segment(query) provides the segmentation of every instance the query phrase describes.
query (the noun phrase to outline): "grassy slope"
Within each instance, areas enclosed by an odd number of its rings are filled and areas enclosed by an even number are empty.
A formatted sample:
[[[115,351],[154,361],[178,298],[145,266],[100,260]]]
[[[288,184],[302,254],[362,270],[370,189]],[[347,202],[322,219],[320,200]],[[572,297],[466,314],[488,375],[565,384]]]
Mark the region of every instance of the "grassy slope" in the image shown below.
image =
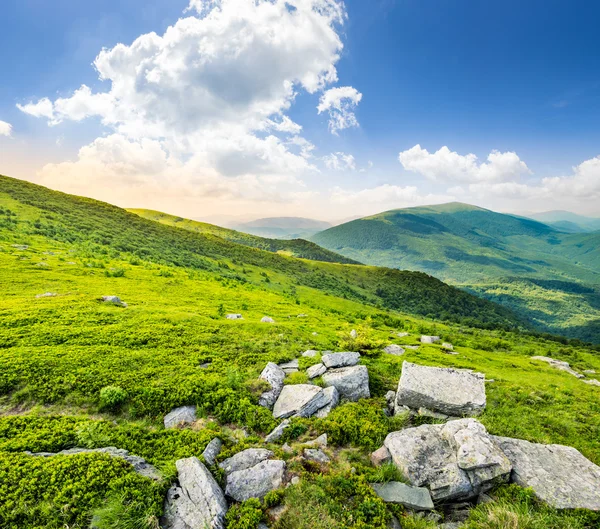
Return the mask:
[[[197,233],[213,235],[235,243],[268,251],[296,257],[320,261],[349,264],[358,264],[358,262],[322,248],[314,243],[302,239],[288,240],[270,239],[205,223],[182,218],[156,211],[144,209],[128,209],[126,210],[141,217],[167,225],[180,228]]]
[[[316,235],[313,240],[322,246],[369,264],[424,271],[452,284],[459,285],[508,306],[536,325],[538,329],[563,333],[586,340],[599,342],[600,306],[600,234],[567,234],[530,219],[496,213],[476,207],[454,203],[440,206],[412,208],[391,211],[335,227]]]
[[[381,414],[385,392],[396,387],[403,360],[480,370],[497,382],[487,385],[488,407],[481,419],[493,433],[574,446],[600,464],[600,390],[529,358],[538,353],[568,360],[578,369],[600,369],[600,360],[593,350],[504,331],[480,330],[383,310],[309,286],[293,284],[279,257],[268,254],[262,262],[248,249],[232,258],[203,256],[203,267],[183,266],[135,256],[109,244],[89,243],[74,231],[71,242],[48,236],[48,230],[34,228],[41,211],[3,195],[0,225],[0,396],[0,473],[11,477],[0,484],[0,526],[9,528],[58,527],[86,528],[89,514],[108,494],[129,508],[119,512],[119,528],[131,517],[144,518],[147,528],[160,514],[163,493],[173,475],[174,460],[201,453],[208,440],[218,435],[227,441],[221,459],[246,447],[261,445],[261,437],[253,436],[236,445],[230,439],[229,428],[238,426],[259,434],[275,425],[269,413],[257,406],[252,382],[267,361],[284,361],[298,356],[304,349],[361,349],[370,372],[373,401],[357,417],[355,405],[343,405],[332,421],[306,420],[302,424],[306,438],[326,431],[332,439],[348,438],[347,442],[332,441],[336,452],[331,470],[316,478],[292,458],[288,465],[302,476],[302,487],[289,489],[284,500],[296,507],[308,504],[310,513],[301,509],[280,528],[340,528],[379,527],[373,514],[384,506],[360,486],[373,475],[366,459],[367,447],[377,445],[388,430],[399,427]],[[99,455],[35,461],[20,451],[54,451],[75,446],[93,447],[115,445],[147,458],[166,472],[167,483],[155,485],[135,477],[125,466]],[[196,403],[208,417],[193,429],[166,431],[159,425],[162,414],[176,405]],[[445,355],[438,345],[426,345],[401,357],[381,355],[381,348],[389,343],[412,344],[420,333],[438,334],[455,344],[459,356]],[[579,529],[593,526],[534,506],[530,502],[514,501],[505,509],[526,507],[547,524],[528,526]],[[126,390],[126,402],[114,415],[100,409],[99,390],[111,384]],[[487,529],[497,513],[474,512],[471,529]],[[100,303],[96,298],[108,294],[120,295],[130,305],[126,309]],[[179,230],[163,227],[151,235],[168,233],[175,249]],[[428,527],[425,523],[402,514],[403,527]],[[54,227],[68,225],[50,200]],[[356,271],[363,268],[299,262],[303,265]],[[224,312],[243,312],[243,321],[225,321]],[[263,314],[275,317],[275,325],[258,323]],[[359,339],[352,343],[347,337],[352,328],[358,329]],[[393,333],[405,330],[412,335],[399,340]],[[56,292],[56,297],[35,298],[43,292]],[[97,239],[97,224],[87,237]],[[211,362],[209,369],[198,369],[203,362]],[[104,226],[102,237],[114,237]],[[118,214],[109,207],[104,215]],[[265,263],[280,263],[265,270]],[[26,481],[35,472],[36,482]]]

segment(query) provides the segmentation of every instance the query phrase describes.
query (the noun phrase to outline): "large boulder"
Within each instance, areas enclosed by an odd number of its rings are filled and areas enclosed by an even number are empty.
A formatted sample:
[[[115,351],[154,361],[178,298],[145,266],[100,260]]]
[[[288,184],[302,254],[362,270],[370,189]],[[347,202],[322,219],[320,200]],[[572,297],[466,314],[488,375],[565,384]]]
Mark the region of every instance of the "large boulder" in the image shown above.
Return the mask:
[[[327,404],[318,410],[314,415],[315,417],[320,418],[324,418],[328,416],[332,409],[333,409],[338,405],[340,397],[336,387],[332,386],[324,389],[323,391]]]
[[[168,492],[162,524],[163,529],[196,529],[200,528],[215,529],[225,529],[224,519],[227,509],[227,503],[223,492],[214,478],[205,466],[195,457],[177,460],[178,479],[179,485],[173,485]]]
[[[251,448],[242,451],[225,460],[218,465],[224,472],[227,475],[234,472],[247,469],[257,465],[261,462],[273,457],[273,452],[269,450],[261,448]]]
[[[322,379],[326,387],[335,387],[339,393],[340,397],[345,398],[351,401],[356,401],[362,398],[370,398],[369,383],[369,378],[367,366],[358,365],[360,366],[345,367],[337,369],[332,369],[323,375]]]
[[[396,404],[414,409],[424,408],[450,416],[479,415],[486,407],[485,375],[467,370],[422,366],[404,361],[396,397]]]
[[[271,389],[265,392],[260,396],[259,405],[267,408],[272,409],[280,394],[283,388],[286,374],[278,365],[272,362],[269,362],[262,372],[259,378],[267,381],[270,385]]]
[[[490,489],[497,484],[508,481],[512,465],[482,424],[473,419],[461,419],[441,425],[425,425],[391,433],[385,438],[384,445],[389,451],[394,463],[413,486],[428,488],[434,501],[441,503],[460,501],[473,498]]]
[[[342,352],[336,353],[324,354],[321,360],[325,367],[330,368],[335,368],[351,366],[358,364],[361,355],[357,352]]]
[[[584,378],[584,375],[579,373],[571,368],[570,364],[567,362],[554,359],[549,357],[541,356],[534,356],[530,359],[548,363],[548,364],[556,369],[564,371],[578,378]]]
[[[413,487],[400,482],[391,481],[386,483],[372,483],[371,486],[382,500],[387,503],[393,503],[400,504],[412,510],[419,511],[434,510],[434,505],[429,490],[423,487]]]
[[[278,460],[263,461],[252,467],[232,472],[227,476],[225,494],[236,501],[241,502],[251,498],[257,498],[262,499],[267,493],[280,487],[283,483],[286,465],[284,461]]]
[[[196,421],[196,406],[183,406],[174,409],[165,416],[163,421],[165,428],[174,428],[180,425],[185,424],[190,424]]]
[[[327,398],[324,393],[322,388],[313,385],[305,384],[299,384],[297,385],[288,385],[284,386],[273,408],[273,414],[274,418],[279,419],[287,418],[296,415],[302,417],[311,417],[315,412],[328,404]]]
[[[501,437],[494,437],[495,441],[509,459],[513,468],[511,478],[520,486],[532,488],[537,497],[557,509],[587,509],[600,511],[600,467],[588,460],[575,448],[559,445],[551,445],[537,444],[523,440]]]

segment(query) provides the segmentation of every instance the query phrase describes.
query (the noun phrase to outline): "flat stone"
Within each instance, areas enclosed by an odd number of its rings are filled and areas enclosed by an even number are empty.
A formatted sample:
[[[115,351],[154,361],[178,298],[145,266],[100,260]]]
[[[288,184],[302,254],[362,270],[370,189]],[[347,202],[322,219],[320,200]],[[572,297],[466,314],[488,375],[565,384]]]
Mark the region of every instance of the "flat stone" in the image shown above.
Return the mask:
[[[389,451],[386,446],[383,446],[371,453],[370,458],[371,461],[374,466],[379,466],[388,463],[392,461],[391,455]]]
[[[599,381],[595,379],[590,379],[588,380],[583,380],[583,382],[589,385],[598,386],[600,387],[600,381]]]
[[[273,414],[274,418],[287,418],[296,415],[303,417],[310,417],[318,410],[327,405],[327,398],[323,391],[323,389],[317,386],[305,384],[299,384],[297,385],[290,385],[284,386],[273,408]]]
[[[577,372],[571,368],[569,363],[564,361],[557,360],[549,357],[541,356],[534,356],[530,359],[548,363],[551,366],[555,368],[566,372],[578,378],[584,378],[584,375]]]
[[[588,460],[575,448],[559,445],[548,445],[532,443],[527,441],[502,437],[494,437],[496,442],[506,455],[512,464],[512,480],[520,486],[532,488],[538,498],[556,509],[586,509],[600,511],[600,467]]]
[[[436,412],[433,411],[426,408],[419,408],[417,411],[417,415],[427,417],[440,420],[444,420],[448,419],[448,415]]]
[[[410,333],[406,332],[399,332],[395,334],[399,337],[406,337],[410,335]]]
[[[286,374],[289,374],[294,373],[299,371],[299,363],[298,359],[294,359],[290,361],[278,365]]]
[[[326,400],[326,405],[321,408],[313,415],[318,418],[323,418],[327,417],[332,410],[339,404],[339,400],[340,398],[339,393],[336,387],[332,386],[323,389],[324,396]]]
[[[163,421],[165,428],[174,428],[180,425],[185,424],[190,424],[196,422],[196,406],[183,406],[174,409],[165,416]]]
[[[467,370],[422,366],[404,361],[396,397],[396,403],[415,409],[426,408],[433,411],[451,416],[479,415],[486,407],[485,379],[484,375]]]
[[[36,298],[44,298],[51,297],[55,297],[59,294],[52,292],[47,292],[45,293],[36,295]]]
[[[331,461],[329,457],[320,449],[304,449],[304,455],[305,459],[322,464],[326,464]]]
[[[434,505],[430,494],[427,488],[421,487],[413,487],[396,481],[385,483],[372,483],[371,486],[379,497],[386,503],[391,503],[400,504],[410,509],[417,511],[428,511],[434,509]]]
[[[417,345],[405,345],[404,348],[407,349],[414,350],[418,350],[419,348],[419,346]]]
[[[452,344],[450,343],[445,342],[443,343],[442,344],[442,348],[446,349],[447,350],[452,351],[454,348]]]
[[[593,369],[587,369],[583,371],[583,373],[588,374],[596,374],[596,371]]]
[[[395,344],[391,344],[389,345],[382,350],[387,354],[398,356],[405,354],[405,349]]]
[[[393,462],[414,487],[428,487],[434,501],[442,503],[469,500],[497,485],[508,481],[512,467],[510,462],[482,424],[473,419],[460,419],[441,425],[424,425],[391,433],[386,437],[384,444],[390,452]]]
[[[278,426],[273,429],[273,431],[266,436],[265,441],[266,443],[270,443],[278,441],[283,435],[285,431],[290,425],[291,423],[289,419],[285,419],[285,420],[281,422]]]
[[[233,472],[227,476],[225,494],[238,502],[242,502],[252,498],[262,499],[267,493],[282,486],[285,472],[286,465],[284,461],[278,460],[265,460],[252,467]]]
[[[340,397],[352,401],[357,401],[362,398],[370,398],[369,383],[369,377],[367,367],[362,365],[358,366],[347,367],[336,369],[330,369],[323,376],[323,381],[326,387],[335,387],[339,393]]]
[[[284,386],[284,381],[286,374],[278,365],[272,362],[269,362],[262,372],[259,378],[267,381],[272,388],[262,394],[259,399],[259,405],[267,408],[272,409],[280,394]]]
[[[275,320],[273,318],[266,316],[261,319],[262,324],[263,323],[275,323]]]
[[[273,452],[269,450],[261,448],[251,448],[242,451],[227,459],[220,463],[219,467],[228,475],[233,472],[247,469],[257,465],[263,461],[273,457]]]
[[[327,368],[321,363],[312,366],[307,369],[307,374],[309,379],[312,379],[320,376],[326,372]]]
[[[216,460],[222,448],[222,441],[218,438],[214,437],[208,444],[202,454],[205,462],[210,466],[216,465]]]
[[[110,304],[118,305],[123,307],[127,307],[127,304],[121,300],[121,298],[117,296],[102,296],[101,300],[106,303],[112,303]]]
[[[306,446],[327,447],[328,441],[327,434],[322,434],[322,435],[311,441],[304,443]]]
[[[303,353],[302,354],[303,357],[307,357],[311,358],[315,357],[318,353],[318,351],[314,350],[308,350]]]
[[[428,344],[432,344],[440,342],[441,340],[439,336],[432,336],[422,335],[420,339],[421,343]]]
[[[224,494],[215,479],[204,465],[195,457],[184,459],[176,461],[179,485],[173,485],[168,491],[164,514],[161,525],[165,529],[196,529],[201,528],[224,529],[225,525],[224,521],[227,510],[227,504]]]
[[[322,363],[328,368],[334,368],[352,366],[356,365],[360,360],[360,353],[356,352],[342,352],[338,353],[323,354],[322,358]]]
[[[226,319],[230,320],[234,320],[243,319],[242,315],[240,314],[228,314],[227,316],[226,314]]]

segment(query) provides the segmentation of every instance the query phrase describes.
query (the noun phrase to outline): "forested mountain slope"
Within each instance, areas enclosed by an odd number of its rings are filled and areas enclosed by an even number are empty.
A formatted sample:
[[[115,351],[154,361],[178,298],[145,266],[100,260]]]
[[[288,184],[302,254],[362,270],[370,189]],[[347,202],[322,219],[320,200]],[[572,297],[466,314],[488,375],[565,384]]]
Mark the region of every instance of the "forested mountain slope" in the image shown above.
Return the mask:
[[[598,326],[600,319],[600,233],[567,233],[531,219],[502,214],[460,203],[453,203],[436,206],[411,208],[390,211],[337,226],[316,235],[311,239],[321,246],[368,264],[422,271],[500,302],[516,311],[541,329],[562,333],[588,340],[599,341]]]

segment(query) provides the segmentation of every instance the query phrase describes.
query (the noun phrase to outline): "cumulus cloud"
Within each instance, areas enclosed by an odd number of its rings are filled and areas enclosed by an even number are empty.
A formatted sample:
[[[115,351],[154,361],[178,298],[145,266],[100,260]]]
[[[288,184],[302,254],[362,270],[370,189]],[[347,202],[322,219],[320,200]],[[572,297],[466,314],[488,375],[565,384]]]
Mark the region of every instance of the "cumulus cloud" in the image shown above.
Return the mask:
[[[2,136],[11,137],[12,133],[12,126],[10,123],[0,120],[0,136]]]
[[[344,87],[338,87],[329,89],[321,96],[319,104],[317,108],[319,114],[324,112],[328,112],[330,117],[329,122],[329,129],[333,135],[337,135],[339,130],[360,126],[353,111],[362,99],[362,94],[349,85]]]
[[[542,185],[548,192],[557,196],[568,196],[579,199],[587,199],[596,200],[600,199],[600,156],[587,160],[573,168],[573,174],[568,176],[546,178],[542,179]]]
[[[504,182],[513,180],[530,173],[529,168],[514,152],[501,152],[494,150],[487,156],[487,162],[480,163],[474,154],[461,155],[444,146],[434,153],[430,153],[418,144],[410,149],[399,153],[399,160],[405,169],[419,174],[433,181],[446,181],[460,183],[495,182]]]
[[[323,157],[324,164],[328,169],[337,171],[348,170],[352,171],[356,170],[356,163],[355,159],[353,155],[341,152],[337,152]]]
[[[218,192],[231,193],[231,182],[217,183],[219,178],[244,178],[269,187],[273,181],[293,182],[301,187],[301,174],[315,169],[310,160],[314,146],[301,136],[302,127],[286,115],[298,92],[317,93],[338,80],[336,67],[343,45],[338,32],[346,17],[343,1],[338,0],[191,0],[186,15],[160,35],[153,33],[141,35],[131,45],[121,44],[101,51],[93,63],[107,90],[95,91],[84,84],[69,96],[52,101],[46,98],[17,105],[24,113],[47,120],[50,125],[96,117],[112,134],[107,138],[101,138],[80,150],[78,161],[51,165],[43,169],[42,177],[63,182],[64,189],[70,179],[79,180],[102,171],[116,179],[147,174],[149,179],[160,173],[131,160],[133,152],[151,155],[153,161],[161,151],[170,163],[161,165],[164,179],[183,180],[170,170],[175,164],[184,175],[196,173],[195,182],[204,178]],[[333,115],[340,115],[335,130],[351,125],[351,117],[345,115],[347,103],[330,95],[323,101]],[[355,90],[348,103],[354,106],[361,98]],[[70,177],[60,177],[61,171]],[[249,187],[240,183],[241,190]]]

